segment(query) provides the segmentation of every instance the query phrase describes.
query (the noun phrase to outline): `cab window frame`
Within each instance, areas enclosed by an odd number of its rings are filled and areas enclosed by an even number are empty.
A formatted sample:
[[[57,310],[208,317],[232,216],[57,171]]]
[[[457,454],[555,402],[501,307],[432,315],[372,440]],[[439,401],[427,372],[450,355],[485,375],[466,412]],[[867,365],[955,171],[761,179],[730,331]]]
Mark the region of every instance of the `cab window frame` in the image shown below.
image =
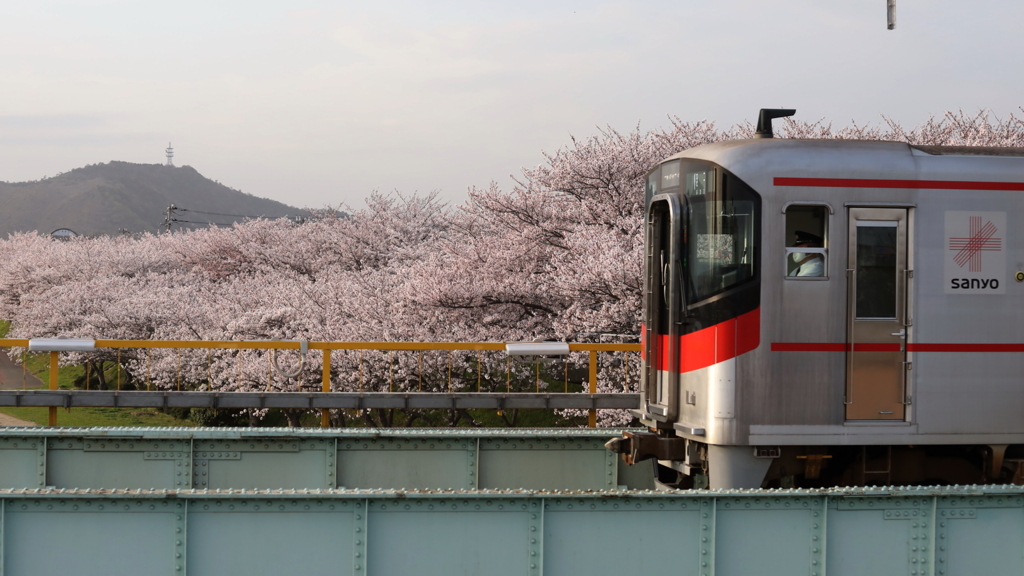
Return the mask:
[[[684,159],[681,172],[682,180],[679,190],[685,201],[684,209],[685,221],[683,244],[686,302],[686,309],[692,311],[739,293],[759,284],[761,273],[760,253],[761,245],[762,197],[758,192],[736,176],[716,163],[692,159]],[[708,201],[720,210],[728,203],[734,207],[746,205],[749,210],[749,225],[742,230],[734,226],[734,232],[727,234],[735,238],[738,233],[749,242],[750,253],[742,259],[750,259],[745,263],[749,272],[742,278],[727,285],[709,291],[699,290],[694,279],[696,255],[693,248],[699,249],[700,223],[709,223],[705,212]],[[715,222],[715,231],[723,224],[721,216]],[[716,268],[712,274],[724,277]],[[700,218],[696,219],[698,203]],[[700,174],[703,178],[691,179]]]
[[[832,224],[832,218],[834,211],[829,203],[820,201],[792,201],[787,203],[782,207],[783,223],[783,242],[784,256],[782,260],[782,274],[784,279],[788,281],[826,281],[830,279],[829,273],[830,261],[829,253]],[[797,247],[795,242],[790,239],[791,232],[789,219],[792,208],[797,208],[800,212],[805,212],[809,209],[822,209],[821,247]],[[819,276],[799,276],[791,274],[791,257],[792,253],[821,254],[824,260],[823,267],[823,274]],[[815,231],[808,231],[817,235]]]

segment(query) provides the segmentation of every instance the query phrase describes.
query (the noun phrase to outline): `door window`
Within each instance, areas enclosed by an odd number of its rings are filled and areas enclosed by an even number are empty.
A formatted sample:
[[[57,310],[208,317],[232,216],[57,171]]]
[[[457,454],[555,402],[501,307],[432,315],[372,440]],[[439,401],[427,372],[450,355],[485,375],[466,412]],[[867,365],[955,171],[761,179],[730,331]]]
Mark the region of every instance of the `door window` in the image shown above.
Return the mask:
[[[856,294],[856,318],[889,319],[896,319],[897,299],[897,222],[879,221],[857,221]]]

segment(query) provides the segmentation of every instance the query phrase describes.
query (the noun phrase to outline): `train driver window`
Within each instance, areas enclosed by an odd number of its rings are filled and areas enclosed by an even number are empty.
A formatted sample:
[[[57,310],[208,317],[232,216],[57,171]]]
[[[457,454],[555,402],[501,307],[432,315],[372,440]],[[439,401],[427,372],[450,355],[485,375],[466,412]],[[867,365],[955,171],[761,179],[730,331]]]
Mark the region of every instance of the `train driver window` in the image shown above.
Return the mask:
[[[804,205],[792,205],[786,208],[785,217],[786,279],[828,279],[827,227],[829,211],[826,206]]]

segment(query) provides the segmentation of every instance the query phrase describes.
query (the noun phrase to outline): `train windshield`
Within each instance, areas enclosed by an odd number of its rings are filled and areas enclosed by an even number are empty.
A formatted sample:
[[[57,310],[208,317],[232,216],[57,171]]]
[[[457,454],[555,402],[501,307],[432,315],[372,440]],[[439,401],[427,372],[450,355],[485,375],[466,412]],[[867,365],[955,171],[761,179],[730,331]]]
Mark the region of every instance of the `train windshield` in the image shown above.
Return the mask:
[[[757,258],[760,200],[757,194],[737,178],[715,166],[696,162],[684,162],[682,166],[687,218],[683,267],[686,271],[687,305],[692,306],[746,282],[757,278]]]

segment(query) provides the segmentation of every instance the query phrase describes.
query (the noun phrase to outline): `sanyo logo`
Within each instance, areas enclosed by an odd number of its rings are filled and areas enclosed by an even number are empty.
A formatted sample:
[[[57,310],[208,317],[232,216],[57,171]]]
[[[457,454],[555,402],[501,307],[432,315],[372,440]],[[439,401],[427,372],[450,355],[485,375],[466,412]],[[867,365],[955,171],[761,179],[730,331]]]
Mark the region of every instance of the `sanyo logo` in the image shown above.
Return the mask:
[[[1006,263],[1007,221],[1005,212],[975,211],[946,211],[945,219],[944,293],[962,295],[992,295],[1005,294],[1007,273]]]
[[[951,280],[951,289],[957,290],[958,289],[985,289],[998,290],[1000,283],[998,279],[994,278],[989,279],[969,278],[961,278],[959,279],[955,278]]]

